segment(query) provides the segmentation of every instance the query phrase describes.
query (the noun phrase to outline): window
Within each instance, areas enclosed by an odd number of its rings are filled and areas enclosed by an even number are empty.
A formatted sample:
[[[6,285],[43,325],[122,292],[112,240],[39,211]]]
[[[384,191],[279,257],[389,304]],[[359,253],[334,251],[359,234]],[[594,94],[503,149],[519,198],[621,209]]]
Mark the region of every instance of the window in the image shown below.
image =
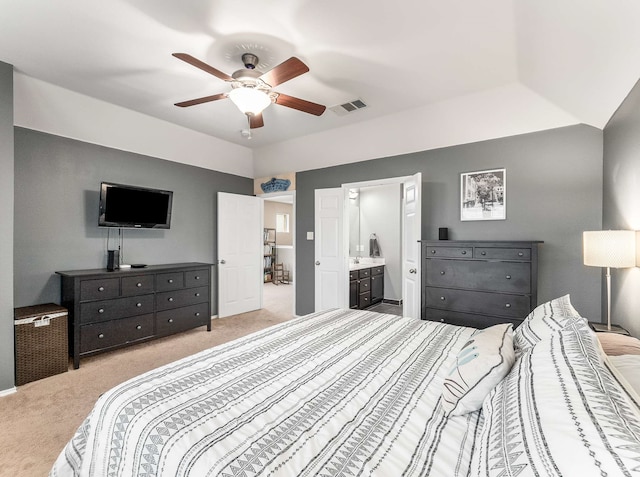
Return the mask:
[[[276,214],[276,231],[279,232],[285,233],[289,233],[289,214]]]

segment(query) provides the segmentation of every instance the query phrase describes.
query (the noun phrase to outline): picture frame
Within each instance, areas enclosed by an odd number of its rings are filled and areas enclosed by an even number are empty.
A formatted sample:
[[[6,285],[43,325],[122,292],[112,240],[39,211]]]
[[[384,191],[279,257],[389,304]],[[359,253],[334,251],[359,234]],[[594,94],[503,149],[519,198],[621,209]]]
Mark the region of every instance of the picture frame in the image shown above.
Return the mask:
[[[461,221],[499,220],[506,220],[506,168],[499,168],[479,171],[461,173],[460,190],[461,194],[460,203],[460,215]]]

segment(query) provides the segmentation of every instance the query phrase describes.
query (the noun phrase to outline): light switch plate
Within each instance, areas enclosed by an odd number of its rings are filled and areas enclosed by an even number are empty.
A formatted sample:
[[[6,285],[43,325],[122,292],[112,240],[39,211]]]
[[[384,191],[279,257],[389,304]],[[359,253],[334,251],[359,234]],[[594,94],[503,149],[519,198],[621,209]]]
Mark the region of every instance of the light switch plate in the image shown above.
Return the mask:
[[[314,238],[314,232],[307,232],[307,240],[313,240]]]

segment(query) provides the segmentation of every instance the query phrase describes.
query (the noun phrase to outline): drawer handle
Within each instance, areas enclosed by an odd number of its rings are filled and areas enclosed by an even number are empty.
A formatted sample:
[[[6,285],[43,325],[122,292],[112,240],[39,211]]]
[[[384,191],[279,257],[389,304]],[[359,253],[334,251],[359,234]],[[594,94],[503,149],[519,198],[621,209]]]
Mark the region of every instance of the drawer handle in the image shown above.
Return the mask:
[[[102,333],[101,332],[98,336],[99,339],[103,339],[104,338],[104,334]]]
[[[200,276],[195,276],[195,280],[199,280],[200,278]]]
[[[445,297],[443,296],[441,296],[440,299],[441,301],[445,301]]]
[[[101,292],[105,290],[103,286],[100,286],[98,289],[99,292]]]
[[[510,305],[512,304],[509,303],[505,304],[506,309],[507,308],[509,308],[512,306]]]
[[[200,315],[200,312],[196,312],[195,315],[197,317],[201,316]]]
[[[506,275],[505,279],[506,278],[507,279],[511,279],[511,275]]]
[[[433,254],[436,254],[436,250],[431,250],[432,255]]]
[[[195,293],[196,298],[197,297],[200,297],[200,293]]]
[[[142,305],[142,303],[138,302],[137,304],[136,302],[136,307],[141,307]]]
[[[136,287],[142,287],[142,283],[138,282],[136,285]]]
[[[168,318],[168,323],[173,323],[173,319],[171,317],[169,320]]]
[[[523,256],[523,252],[518,252],[518,256],[522,257]]]
[[[375,281],[375,277],[371,277],[372,282],[374,279]]]
[[[167,279],[168,283],[173,283],[173,279],[168,279],[168,281]]]
[[[101,309],[98,309],[98,313],[100,314],[104,313],[105,310],[103,308],[99,308]]]
[[[465,250],[464,249],[461,253],[463,254],[461,255],[466,255],[467,251]]]
[[[445,319],[444,318],[440,318],[440,320],[439,321],[443,323],[445,322]]]
[[[445,271],[440,271],[440,275],[445,275]]]
[[[481,254],[481,255],[485,256],[486,255],[486,251],[482,251]]]
[[[136,328],[137,330],[141,330],[142,328],[142,326],[141,325],[137,325]]]
[[[173,302],[174,300],[174,298],[173,297],[169,297],[168,300],[169,302]]]

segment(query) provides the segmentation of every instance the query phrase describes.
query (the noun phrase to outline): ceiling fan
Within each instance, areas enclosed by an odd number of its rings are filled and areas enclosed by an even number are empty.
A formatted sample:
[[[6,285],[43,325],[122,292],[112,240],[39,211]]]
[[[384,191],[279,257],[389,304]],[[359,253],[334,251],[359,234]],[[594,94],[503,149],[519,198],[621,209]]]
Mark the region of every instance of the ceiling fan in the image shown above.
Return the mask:
[[[232,84],[232,91],[180,102],[174,105],[181,107],[186,107],[227,98],[231,99],[248,118],[250,128],[258,128],[264,126],[262,111],[272,103],[287,107],[318,116],[322,115],[326,108],[322,105],[284,94],[275,92],[271,88],[290,80],[309,71],[308,67],[296,57],[292,57],[268,71],[263,73],[255,69],[260,60],[256,55],[249,53],[244,53],[241,58],[245,68],[236,71],[230,76],[186,53],[173,53],[173,56],[223,80]]]

